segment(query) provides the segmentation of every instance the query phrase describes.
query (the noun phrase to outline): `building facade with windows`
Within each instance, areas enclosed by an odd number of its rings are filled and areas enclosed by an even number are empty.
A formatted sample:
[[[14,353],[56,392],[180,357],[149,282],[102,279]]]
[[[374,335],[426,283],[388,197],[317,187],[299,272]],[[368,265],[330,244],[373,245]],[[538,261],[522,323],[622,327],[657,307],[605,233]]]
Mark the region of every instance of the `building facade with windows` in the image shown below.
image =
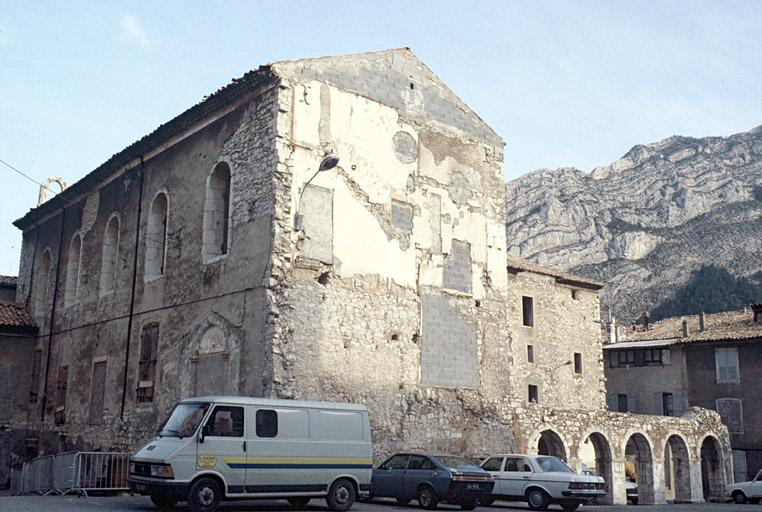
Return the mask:
[[[623,328],[609,325],[610,343],[604,346],[608,409],[612,411],[680,416],[686,407],[697,406],[717,411],[729,429],[736,481],[751,478],[762,468],[762,417],[758,412],[762,407],[762,395],[759,391],[762,380],[762,305],[755,305],[748,310],[674,318]]]
[[[683,499],[702,502],[701,479],[712,482],[712,493],[720,492],[729,475],[727,432],[716,414],[699,408],[676,419],[607,412],[601,353],[598,283],[537,266],[506,254],[503,140],[406,48],[372,53],[273,63],[248,73],[116,155],[75,184],[17,220],[23,240],[17,300],[27,304],[40,329],[33,348],[42,365],[31,379],[28,401],[13,420],[16,443],[33,440],[43,453],[83,448],[131,450],[152,436],[178,398],[222,394],[355,402],[369,406],[376,460],[396,450],[418,448],[476,456],[517,451],[553,453],[577,466],[582,444],[595,445],[599,469],[611,486],[610,501],[625,502],[624,462],[628,454],[640,460],[642,502],[664,502],[664,454],[673,444],[684,456]],[[330,171],[316,172],[328,153],[339,156],[339,164]],[[701,475],[702,460],[712,469]]]

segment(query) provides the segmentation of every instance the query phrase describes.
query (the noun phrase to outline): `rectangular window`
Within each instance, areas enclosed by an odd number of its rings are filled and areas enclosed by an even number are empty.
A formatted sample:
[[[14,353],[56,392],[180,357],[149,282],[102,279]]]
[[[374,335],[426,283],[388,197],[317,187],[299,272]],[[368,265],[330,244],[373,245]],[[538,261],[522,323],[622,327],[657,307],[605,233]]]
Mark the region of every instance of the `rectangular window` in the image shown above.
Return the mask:
[[[668,416],[675,416],[674,402],[673,393],[662,393],[662,409],[663,415]]]
[[[620,367],[627,366],[635,366],[635,351],[631,350],[625,350],[616,352],[617,362],[616,366]]]
[[[727,426],[730,433],[737,434],[742,434],[744,431],[743,425],[742,402],[740,399],[730,398],[722,398],[716,400],[716,411],[721,416],[723,423]]]
[[[220,437],[243,437],[244,433],[244,412],[243,407],[231,406],[216,406],[210,417],[206,424],[206,435]]]
[[[716,371],[716,381],[719,383],[740,383],[740,377],[737,348],[719,348],[715,349]]]
[[[531,403],[538,403],[539,399],[538,386],[536,385],[528,385],[528,401]]]
[[[528,345],[527,348],[527,362],[530,363],[534,363],[534,356],[533,345]]]
[[[148,323],[142,329],[140,358],[139,362],[137,395],[136,398],[138,403],[152,402],[154,395],[159,333],[159,323]]]
[[[580,300],[581,294],[582,293],[578,290],[574,290],[574,288],[571,292],[572,298],[574,300]]]
[[[94,364],[93,368],[91,390],[90,413],[89,424],[98,424],[102,423],[102,419],[104,407],[104,400],[106,384],[106,361],[101,361]]]
[[[68,366],[59,366],[56,383],[55,410],[54,418],[55,424],[60,425],[65,423],[65,413],[67,397],[68,377]]]
[[[658,366],[662,365],[662,349],[649,349],[645,351],[645,366]]]
[[[36,403],[38,399],[38,392],[40,384],[41,366],[42,350],[39,349],[34,351],[33,355],[31,376],[30,383],[29,403]]]
[[[582,354],[580,353],[574,353],[574,371],[577,375],[582,373]]]
[[[617,411],[625,413],[628,412],[628,395],[626,394],[618,394],[617,397]]]
[[[533,310],[533,297],[522,296],[522,317],[524,326],[530,326],[530,327],[534,325]]]
[[[278,432],[278,420],[276,411],[260,409],[256,413],[256,433],[257,437],[262,437],[267,438],[276,437]]]

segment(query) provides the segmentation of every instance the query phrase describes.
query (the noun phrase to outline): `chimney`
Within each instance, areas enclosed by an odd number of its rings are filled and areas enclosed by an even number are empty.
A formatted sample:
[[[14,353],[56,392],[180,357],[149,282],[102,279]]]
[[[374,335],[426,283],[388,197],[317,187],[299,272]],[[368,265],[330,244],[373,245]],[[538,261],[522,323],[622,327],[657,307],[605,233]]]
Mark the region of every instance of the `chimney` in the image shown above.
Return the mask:
[[[650,317],[650,313],[646,310],[643,314],[644,331],[645,330],[649,330]]]
[[[762,323],[762,304],[754,304],[751,306],[753,313],[753,318],[755,323]]]
[[[609,343],[617,343],[618,341],[617,330],[616,320],[613,316],[609,316],[610,320],[609,327]]]
[[[690,332],[687,319],[682,320],[682,337],[688,337],[690,334]]]
[[[699,315],[699,329],[702,333],[706,329],[705,322],[705,314],[706,313],[702,312]]]

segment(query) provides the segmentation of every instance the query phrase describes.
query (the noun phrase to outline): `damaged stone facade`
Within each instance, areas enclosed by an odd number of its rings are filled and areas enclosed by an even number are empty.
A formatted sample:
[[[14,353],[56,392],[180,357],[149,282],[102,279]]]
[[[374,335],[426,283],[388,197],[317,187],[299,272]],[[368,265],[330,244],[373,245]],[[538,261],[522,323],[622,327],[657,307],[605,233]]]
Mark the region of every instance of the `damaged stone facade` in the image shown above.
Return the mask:
[[[664,446],[673,432],[685,439],[692,478],[688,500],[701,501],[701,433],[711,433],[717,453],[712,467],[726,479],[727,432],[715,414],[701,410],[677,419],[606,413],[602,370],[598,286],[507,263],[502,140],[407,49],[277,63],[252,72],[124,151],[57,197],[71,205],[43,204],[16,223],[25,232],[17,299],[29,305],[41,329],[35,348],[50,357],[39,383],[41,399],[15,418],[16,439],[37,439],[40,453],[76,449],[133,449],[150,437],[177,399],[202,394],[229,394],[356,402],[369,406],[376,461],[399,449],[420,448],[476,456],[517,451],[556,453],[578,466],[578,449],[593,432],[594,444],[612,447],[601,458],[614,502],[625,502],[623,466],[628,442],[634,438],[630,458],[640,456],[644,503],[663,501]],[[209,258],[203,246],[204,226],[214,226],[205,199],[210,176],[220,161],[230,167],[229,241],[221,256]],[[120,221],[116,284],[111,294],[99,294],[103,238],[115,213]],[[106,363],[103,399],[93,400],[95,365]],[[341,158],[338,167],[312,177],[322,157],[330,151]],[[534,326],[522,326],[524,296],[533,298]],[[69,264],[76,235],[82,243],[79,264]],[[528,385],[539,388],[538,403],[528,403]],[[535,363],[525,360],[529,344],[534,345]]]

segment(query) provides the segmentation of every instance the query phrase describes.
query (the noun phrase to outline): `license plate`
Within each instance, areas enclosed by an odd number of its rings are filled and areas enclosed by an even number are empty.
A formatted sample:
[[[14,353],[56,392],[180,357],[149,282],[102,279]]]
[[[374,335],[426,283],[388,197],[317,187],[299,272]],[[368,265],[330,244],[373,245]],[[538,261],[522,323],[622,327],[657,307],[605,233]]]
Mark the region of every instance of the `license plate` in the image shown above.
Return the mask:
[[[146,489],[146,485],[142,484],[136,484],[135,486],[136,490],[141,491],[145,491]]]
[[[480,489],[480,484],[467,484],[466,487],[466,489],[471,490],[476,490]]]

